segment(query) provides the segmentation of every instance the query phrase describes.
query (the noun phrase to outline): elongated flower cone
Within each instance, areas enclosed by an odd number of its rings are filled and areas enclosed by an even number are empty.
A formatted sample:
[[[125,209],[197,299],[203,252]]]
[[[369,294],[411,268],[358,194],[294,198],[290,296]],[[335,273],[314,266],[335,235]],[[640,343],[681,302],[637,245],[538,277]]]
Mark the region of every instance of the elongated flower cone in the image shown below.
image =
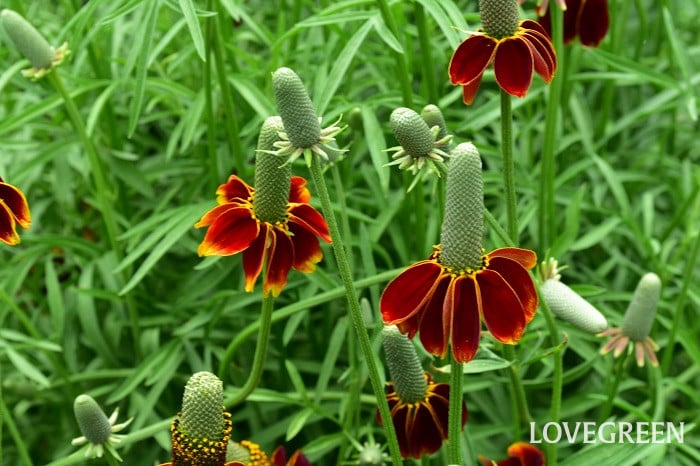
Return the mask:
[[[321,135],[320,123],[312,102],[299,76],[290,68],[283,67],[276,70],[273,74],[273,85],[278,111],[282,119],[286,133],[293,146],[304,149],[309,148],[319,142]]]
[[[632,341],[644,341],[649,335],[655,318],[659,300],[661,287],[661,282],[659,276],[653,273],[647,273],[640,279],[624,317],[621,327],[623,334],[628,335]]]
[[[5,9],[0,14],[2,24],[8,36],[12,41],[20,52],[28,59],[34,68],[46,68],[50,67],[52,62],[55,58],[55,53],[53,49],[46,40],[36,29],[36,28],[23,17],[13,10]]]

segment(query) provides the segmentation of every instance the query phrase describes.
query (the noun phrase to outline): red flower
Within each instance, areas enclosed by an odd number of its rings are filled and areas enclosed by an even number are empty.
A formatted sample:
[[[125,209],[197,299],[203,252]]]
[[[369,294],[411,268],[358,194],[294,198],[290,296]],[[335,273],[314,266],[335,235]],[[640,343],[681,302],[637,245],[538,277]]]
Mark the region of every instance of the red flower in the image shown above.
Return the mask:
[[[497,84],[506,92],[517,97],[525,97],[532,81],[533,69],[548,83],[552,81],[557,65],[555,50],[548,35],[540,24],[531,20],[518,22],[518,27],[512,35],[500,38],[492,37],[482,32],[470,36],[459,45],[452,56],[449,67],[449,74],[452,84],[463,86],[463,102],[468,105],[472,103],[486,68],[493,62]]]
[[[584,46],[597,47],[606,35],[609,25],[609,16],[607,0],[568,0],[566,9],[564,12],[564,43],[568,44],[573,41],[577,35]],[[548,34],[551,34],[551,17],[550,10],[546,9],[539,21]],[[538,10],[538,14],[542,14],[542,10]]]
[[[479,458],[482,463],[487,466],[492,466],[494,463],[498,466],[545,466],[545,459],[543,453],[537,448],[525,442],[517,442],[509,446],[507,452],[509,456],[507,459],[495,462],[487,459],[480,455]]]
[[[397,394],[392,382],[387,382],[385,390],[402,457],[406,459],[410,457],[418,459],[425,455],[432,454],[440,449],[444,440],[448,438],[449,384],[435,383],[426,371],[425,376],[427,384],[425,398],[417,402],[409,403],[402,401]],[[466,404],[463,403],[461,426],[466,423],[468,415]],[[381,419],[377,411],[377,420],[381,425]]]
[[[291,268],[306,273],[313,272],[316,264],[323,258],[317,236],[329,244],[331,240],[327,225],[322,215],[309,204],[310,196],[305,179],[297,176],[292,177],[286,219],[281,222],[271,223],[262,221],[256,217],[253,207],[254,189],[237,176],[231,175],[227,183],[220,186],[217,191],[217,201],[219,205],[206,213],[194,227],[209,227],[204,239],[198,248],[198,255],[203,256],[218,255],[222,256],[243,253],[243,266],[245,274],[245,290],[251,292],[259,275],[262,271],[264,260],[267,265],[263,285],[265,297],[270,292],[277,297],[286,284],[288,274]]]
[[[271,456],[271,466],[312,466],[310,462],[300,450],[297,450],[287,461],[286,454],[286,449],[282,446],[278,446],[274,451]]]
[[[479,344],[482,318],[493,337],[504,343],[513,344],[520,339],[526,326],[533,318],[538,305],[538,297],[532,279],[527,271],[536,265],[536,256],[533,251],[516,248],[500,248],[482,256],[480,269],[456,273],[440,263],[440,247],[436,246],[430,257],[409,267],[388,284],[380,299],[380,308],[384,322],[388,325],[394,324],[411,338],[419,331],[421,341],[426,350],[432,354],[445,357],[451,337],[453,355],[458,362],[467,362],[473,359]]]
[[[31,220],[30,212],[27,201],[24,195],[20,189],[6,182],[0,177],[0,241],[10,245],[15,245],[20,242],[20,238],[16,230],[16,224],[25,229],[30,228]]]

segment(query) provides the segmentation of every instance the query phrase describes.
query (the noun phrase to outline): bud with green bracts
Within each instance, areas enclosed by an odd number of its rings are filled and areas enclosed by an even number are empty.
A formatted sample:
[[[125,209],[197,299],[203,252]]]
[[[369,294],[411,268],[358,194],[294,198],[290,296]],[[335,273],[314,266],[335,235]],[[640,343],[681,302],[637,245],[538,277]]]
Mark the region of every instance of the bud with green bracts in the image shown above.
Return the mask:
[[[394,110],[390,117],[390,121],[393,133],[399,143],[408,155],[415,159],[422,157],[426,157],[433,148],[435,140],[429,126],[421,116],[416,112],[408,108],[400,107]]]
[[[661,285],[660,278],[654,273],[646,273],[640,280],[636,288],[631,301],[626,311],[621,327],[622,333],[628,336],[632,340],[637,342],[645,340],[649,335],[655,317],[660,295]]]
[[[80,394],[74,401],[74,413],[81,432],[88,441],[93,444],[102,444],[106,443],[112,433],[112,427],[108,418],[96,401],[91,396],[84,394]]]
[[[556,279],[552,278],[545,281],[540,287],[541,297],[547,305],[550,310],[559,318],[588,333],[596,334],[605,330],[608,326],[607,320],[595,307],[565,284]]]
[[[307,149],[318,143],[321,137],[321,130],[319,118],[315,111],[313,104],[299,76],[291,68],[282,67],[275,71],[272,78],[274,92],[277,104],[278,112],[282,119],[288,139],[295,148]]]
[[[3,27],[9,37],[18,49],[30,62],[34,68],[38,69],[45,68],[49,68],[56,57],[54,49],[49,44],[43,36],[24,18],[13,10],[5,9],[0,15]]]

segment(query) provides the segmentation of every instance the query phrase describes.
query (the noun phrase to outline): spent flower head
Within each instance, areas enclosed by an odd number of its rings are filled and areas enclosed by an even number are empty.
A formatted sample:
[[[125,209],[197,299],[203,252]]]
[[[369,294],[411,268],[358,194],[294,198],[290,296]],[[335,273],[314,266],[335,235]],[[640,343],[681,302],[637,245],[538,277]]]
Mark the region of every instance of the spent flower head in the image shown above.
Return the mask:
[[[80,445],[89,444],[84,456],[94,458],[103,456],[105,450],[117,460],[122,461],[116,450],[115,445],[119,443],[124,436],[116,434],[130,424],[133,418],[131,418],[121,424],[116,424],[118,413],[118,407],[109,418],[107,417],[102,409],[92,397],[86,394],[80,394],[74,401],[74,413],[80,430],[83,435],[72,440],[72,445]]]

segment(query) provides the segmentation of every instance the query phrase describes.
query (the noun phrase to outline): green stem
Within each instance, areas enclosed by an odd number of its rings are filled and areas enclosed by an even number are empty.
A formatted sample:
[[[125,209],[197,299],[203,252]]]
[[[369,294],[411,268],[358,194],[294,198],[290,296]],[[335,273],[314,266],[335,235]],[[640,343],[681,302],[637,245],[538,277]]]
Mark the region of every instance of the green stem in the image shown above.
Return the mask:
[[[605,421],[610,416],[614,402],[624,371],[625,363],[629,352],[626,349],[620,356],[618,360],[615,363],[613,370],[614,377],[609,385],[606,401],[601,410],[598,421],[599,424]]]
[[[270,294],[262,299],[262,305],[258,338],[254,355],[253,366],[245,383],[230,402],[231,406],[237,405],[245,400],[257,386],[261,377],[263,369],[268,345],[271,326],[271,318],[273,309],[274,299]],[[224,374],[220,374],[223,381]]]
[[[392,49],[391,51],[397,66],[397,72],[400,82],[404,107],[413,108],[413,95],[408,66],[405,53],[400,53]],[[399,35],[397,26],[390,9],[387,0],[376,0],[381,13],[382,18],[390,32],[399,40]]]
[[[518,235],[517,210],[517,202],[516,198],[514,172],[513,148],[511,96],[503,90],[501,90],[501,126],[503,166],[502,170],[504,182],[507,220],[507,231],[515,246],[519,244]]]
[[[352,323],[356,331],[361,350],[368,367],[369,376],[373,391],[376,397],[381,420],[386,434],[390,455],[394,466],[400,466],[402,461],[395,431],[388,404],[369,337],[363,319],[356,289],[353,282],[343,240],[332,207],[326,184],[323,177],[321,165],[316,156],[311,157],[310,169],[313,180],[320,199],[323,212],[328,225],[332,241],[332,245],[338,268],[345,290],[349,306],[349,311]]]
[[[556,236],[556,221],[554,184],[556,171],[555,152],[559,122],[559,109],[562,104],[561,99],[563,84],[566,74],[562,71],[565,70],[563,49],[563,13],[555,1],[550,6],[553,43],[557,52],[558,63],[557,67],[560,71],[556,74],[549,86],[549,95],[546,108],[546,113],[543,146],[542,145],[539,209],[539,248],[544,251],[552,242]]]
[[[530,416],[527,405],[527,401],[524,387],[519,377],[519,366],[517,363],[514,349],[512,345],[504,344],[503,347],[504,358],[512,362],[508,369],[508,374],[512,392],[514,407],[514,438],[520,438],[522,430],[527,428],[528,423],[530,420]]]
[[[23,436],[20,433],[3,399],[0,397],[0,420],[2,424],[6,425],[11,437],[13,438],[17,450],[17,454],[22,464],[26,466],[32,466],[33,464],[23,440]]]
[[[450,393],[448,417],[448,459],[450,464],[463,465],[461,446],[461,439],[462,423],[461,425],[463,394],[462,385],[464,376],[463,373],[463,366],[452,355],[450,365]]]
[[[414,2],[415,22],[417,27],[423,67],[423,76],[427,90],[428,102],[437,104],[439,100],[439,93],[436,83],[434,62],[432,56],[432,48],[430,43],[431,35],[429,31],[424,8],[419,2]]]

